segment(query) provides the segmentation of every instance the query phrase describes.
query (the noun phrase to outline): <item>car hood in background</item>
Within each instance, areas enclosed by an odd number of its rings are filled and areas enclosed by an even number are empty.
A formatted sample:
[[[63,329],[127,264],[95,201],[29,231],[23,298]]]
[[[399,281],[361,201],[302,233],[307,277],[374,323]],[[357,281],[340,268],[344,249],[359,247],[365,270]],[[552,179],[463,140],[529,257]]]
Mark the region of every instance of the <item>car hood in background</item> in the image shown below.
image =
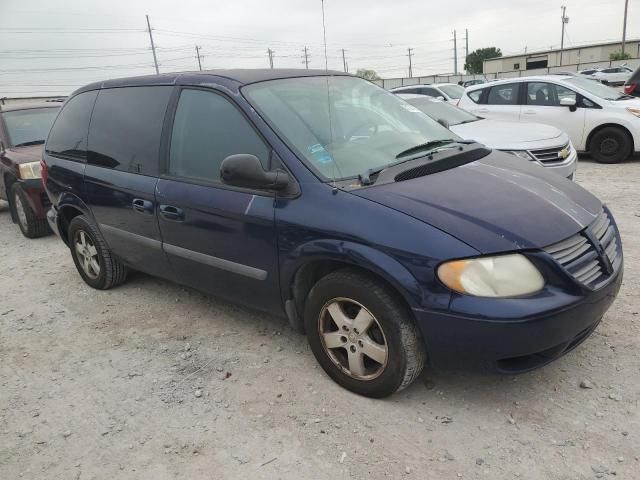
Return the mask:
[[[13,162],[17,164],[22,164],[32,162],[40,161],[42,157],[43,145],[30,145],[32,146],[16,147],[11,147],[6,149],[4,156],[11,160]]]
[[[470,123],[453,125],[449,128],[455,133],[465,139],[475,140],[491,148],[502,150],[531,150],[557,147],[565,145],[569,141],[569,137],[563,132],[555,127],[536,123],[529,123],[511,122],[484,119]]]
[[[352,191],[352,193],[407,214],[454,236],[482,253],[492,253],[548,246],[572,236],[590,224],[602,210],[602,204],[595,196],[573,182],[562,178],[525,160],[500,152],[495,151],[480,160],[449,170],[405,181],[379,185]]]

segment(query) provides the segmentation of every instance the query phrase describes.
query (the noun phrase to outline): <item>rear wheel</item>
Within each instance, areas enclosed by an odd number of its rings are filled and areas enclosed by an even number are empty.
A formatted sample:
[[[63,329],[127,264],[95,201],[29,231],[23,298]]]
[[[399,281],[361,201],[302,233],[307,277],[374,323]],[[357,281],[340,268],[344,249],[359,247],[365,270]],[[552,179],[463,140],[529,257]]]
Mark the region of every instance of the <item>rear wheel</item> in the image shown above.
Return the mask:
[[[610,164],[622,162],[628,158],[632,152],[632,142],[627,132],[617,127],[605,127],[595,133],[590,140],[589,149],[592,156],[597,162]]]
[[[68,228],[68,238],[72,256],[77,269],[84,281],[93,288],[105,290],[121,284],[126,280],[127,268],[119,260],[114,257],[101,234],[94,224],[89,221],[85,216],[80,215],[73,218]]]
[[[36,238],[44,236],[49,233],[49,227],[46,219],[39,218],[31,207],[28,201],[27,196],[20,184],[16,183],[11,187],[11,206],[13,210],[14,216],[23,235],[28,238]]]
[[[317,282],[309,294],[305,307],[305,325],[310,346],[316,358],[324,370],[332,379],[345,388],[361,395],[378,398],[387,396],[409,385],[420,373],[425,363],[426,353],[423,340],[409,310],[392,290],[374,277],[349,269],[333,272]]]

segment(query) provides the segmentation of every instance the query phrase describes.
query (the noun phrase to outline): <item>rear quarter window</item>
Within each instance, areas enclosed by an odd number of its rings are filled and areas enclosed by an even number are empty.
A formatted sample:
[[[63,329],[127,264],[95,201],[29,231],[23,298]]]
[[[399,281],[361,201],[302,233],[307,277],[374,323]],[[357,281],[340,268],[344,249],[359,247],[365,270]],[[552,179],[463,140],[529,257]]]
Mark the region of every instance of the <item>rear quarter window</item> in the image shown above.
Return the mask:
[[[88,164],[122,171],[156,177],[159,173],[159,154],[164,118],[173,87],[169,86],[149,86],[147,87],[131,87],[107,89],[101,90],[98,96],[91,121],[88,145]]]
[[[97,96],[97,91],[90,91],[76,95],[66,102],[56,120],[49,134],[46,144],[46,153],[61,156],[85,162],[87,153],[87,142],[89,126],[89,122],[94,104]]]

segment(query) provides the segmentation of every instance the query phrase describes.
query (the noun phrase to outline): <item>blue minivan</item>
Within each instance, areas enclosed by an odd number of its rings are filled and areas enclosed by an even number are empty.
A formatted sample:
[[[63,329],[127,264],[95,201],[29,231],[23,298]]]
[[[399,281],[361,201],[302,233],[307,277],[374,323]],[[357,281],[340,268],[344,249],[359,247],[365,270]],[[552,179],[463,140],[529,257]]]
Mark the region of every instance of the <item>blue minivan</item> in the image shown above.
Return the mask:
[[[366,81],[340,72],[268,69],[180,73],[112,80],[84,86],[69,97],[52,127],[43,156],[43,180],[53,205],[48,215],[50,225],[66,243],[82,280],[95,289],[108,289],[125,281],[129,268],[167,279],[274,314],[286,316],[294,328],[306,332],[312,351],[327,374],[346,389],[371,397],[384,397],[412,383],[427,363],[435,368],[470,367],[517,374],[544,365],[576,347],[592,333],[615,298],[623,277],[622,243],[612,213],[588,191],[527,162],[462,139],[398,97]]]

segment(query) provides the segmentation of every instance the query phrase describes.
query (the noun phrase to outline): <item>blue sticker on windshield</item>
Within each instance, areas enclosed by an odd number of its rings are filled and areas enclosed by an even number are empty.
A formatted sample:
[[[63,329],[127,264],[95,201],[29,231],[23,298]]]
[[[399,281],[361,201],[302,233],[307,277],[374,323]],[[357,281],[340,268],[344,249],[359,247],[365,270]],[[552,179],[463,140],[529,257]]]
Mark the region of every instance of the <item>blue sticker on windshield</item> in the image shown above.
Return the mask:
[[[331,155],[327,152],[321,144],[315,144],[308,147],[309,153],[313,156],[315,160],[322,164],[327,164],[333,162]]]

